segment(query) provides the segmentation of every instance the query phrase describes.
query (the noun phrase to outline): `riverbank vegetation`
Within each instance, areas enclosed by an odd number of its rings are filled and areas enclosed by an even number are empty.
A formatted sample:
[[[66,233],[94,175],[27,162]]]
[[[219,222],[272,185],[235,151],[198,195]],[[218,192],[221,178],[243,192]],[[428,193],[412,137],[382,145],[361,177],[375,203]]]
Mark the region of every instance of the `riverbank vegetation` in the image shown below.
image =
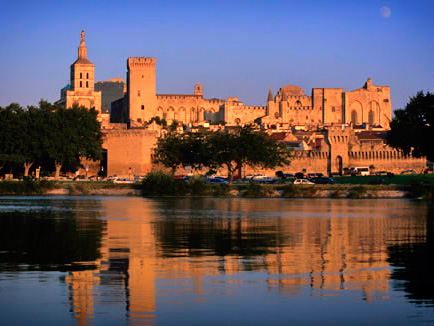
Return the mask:
[[[171,173],[160,171],[152,171],[140,183],[132,184],[116,184],[108,182],[87,181],[83,182],[74,182],[38,180],[26,179],[22,181],[0,181],[0,195],[45,195],[49,194],[68,195],[131,195],[149,197],[181,197],[185,196],[198,197],[270,198],[335,198],[339,199],[346,198],[352,199],[375,198],[407,198],[429,200],[434,200],[434,184],[424,184],[418,183],[394,185],[344,184],[308,185],[280,184],[260,184],[252,182],[240,183],[230,185],[226,183],[210,184],[204,176],[197,176],[186,179],[175,179]]]

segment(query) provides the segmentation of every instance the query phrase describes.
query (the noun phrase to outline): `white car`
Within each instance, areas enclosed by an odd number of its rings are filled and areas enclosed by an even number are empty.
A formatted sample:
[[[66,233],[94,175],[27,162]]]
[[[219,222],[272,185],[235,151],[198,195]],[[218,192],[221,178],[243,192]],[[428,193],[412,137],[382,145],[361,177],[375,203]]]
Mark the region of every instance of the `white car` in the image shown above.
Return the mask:
[[[297,179],[292,183],[296,184],[300,184],[302,185],[304,184],[312,185],[316,184],[306,179]]]
[[[256,180],[256,181],[268,178],[266,176],[261,174],[256,174],[258,175],[254,175],[252,179],[252,180]]]
[[[113,180],[113,183],[120,184],[132,184],[136,182],[133,180],[131,180],[127,178],[117,178]]]

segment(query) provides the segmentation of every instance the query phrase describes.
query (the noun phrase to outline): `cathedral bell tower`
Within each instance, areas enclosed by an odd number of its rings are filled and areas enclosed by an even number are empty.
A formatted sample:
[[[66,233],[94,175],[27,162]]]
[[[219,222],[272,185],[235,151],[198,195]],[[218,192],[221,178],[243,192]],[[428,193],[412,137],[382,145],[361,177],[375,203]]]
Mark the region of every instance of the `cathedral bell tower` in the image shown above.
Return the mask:
[[[85,34],[82,30],[80,44],[78,50],[78,59],[70,66],[70,88],[66,93],[66,107],[69,108],[76,104],[85,107],[89,109],[93,107],[101,114],[101,91],[94,91],[94,64],[87,59],[87,48],[85,42]]]

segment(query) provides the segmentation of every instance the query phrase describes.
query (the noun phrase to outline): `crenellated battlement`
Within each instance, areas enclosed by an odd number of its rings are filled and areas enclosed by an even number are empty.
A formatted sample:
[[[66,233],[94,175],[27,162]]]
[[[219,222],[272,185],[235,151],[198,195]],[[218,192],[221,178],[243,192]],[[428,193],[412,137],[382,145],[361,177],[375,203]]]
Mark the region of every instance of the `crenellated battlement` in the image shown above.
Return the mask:
[[[136,66],[155,66],[156,62],[156,58],[154,57],[129,57],[127,63],[128,68]]]
[[[304,95],[303,96],[299,95],[287,95],[287,99],[312,99],[312,96]]]
[[[244,106],[244,109],[247,110],[258,111],[262,111],[266,110],[267,107],[265,106]]]

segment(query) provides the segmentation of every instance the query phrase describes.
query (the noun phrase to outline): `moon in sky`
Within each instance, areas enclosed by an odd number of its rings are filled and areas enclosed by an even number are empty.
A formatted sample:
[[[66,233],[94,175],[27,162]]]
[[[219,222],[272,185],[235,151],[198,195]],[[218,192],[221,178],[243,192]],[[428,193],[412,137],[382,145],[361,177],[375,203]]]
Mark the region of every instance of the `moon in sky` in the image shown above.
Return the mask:
[[[381,12],[382,17],[387,18],[389,18],[391,15],[391,9],[388,7],[385,6],[380,9],[380,14]]]

